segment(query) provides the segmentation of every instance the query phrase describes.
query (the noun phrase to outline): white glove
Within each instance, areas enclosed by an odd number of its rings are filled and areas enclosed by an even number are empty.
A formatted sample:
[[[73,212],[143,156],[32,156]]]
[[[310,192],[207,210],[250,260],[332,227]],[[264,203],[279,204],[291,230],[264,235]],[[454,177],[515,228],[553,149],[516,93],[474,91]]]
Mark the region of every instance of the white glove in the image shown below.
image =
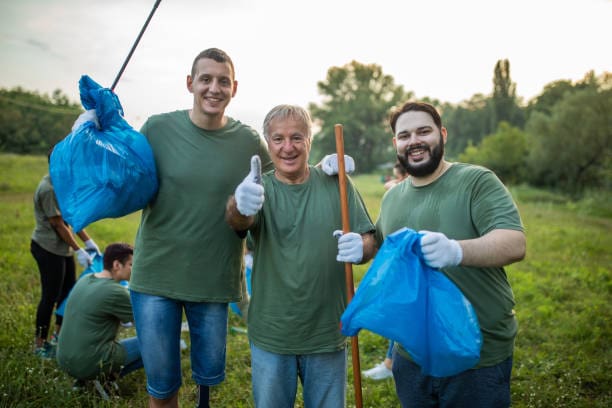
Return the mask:
[[[99,121],[98,120],[95,109],[90,109],[92,110],[88,110],[81,114],[79,116],[72,126],[72,132],[75,132],[79,127],[85,123],[90,121],[94,123],[95,124],[97,129],[100,129]]]
[[[101,254],[100,250],[96,243],[92,240],[94,239],[88,239],[85,243],[86,249],[90,249],[96,252],[97,254]]]
[[[93,263],[93,261],[92,257],[88,254],[86,250],[82,248],[79,248],[76,252],[78,262],[83,268],[87,268],[89,266]]]
[[[462,260],[463,255],[462,248],[456,240],[449,239],[442,233],[423,230],[418,233],[423,234],[420,240],[421,244],[421,250],[424,256],[426,264],[434,268],[442,268],[450,266],[458,266]]]
[[[333,232],[334,237],[338,238],[338,253],[336,259],[339,262],[359,263],[363,258],[363,239],[360,234],[353,232],[349,232],[344,234],[340,229]]]
[[[324,172],[329,176],[337,175],[339,170],[338,169],[338,160],[337,155],[335,152],[334,154],[326,155],[321,161],[321,167]],[[353,159],[351,156],[344,154],[345,166],[345,173],[349,174],[354,172],[355,168],[355,164]]]
[[[238,186],[235,191],[235,198],[238,211],[245,216],[251,216],[257,213],[262,208],[264,200],[264,189],[261,183],[261,162],[259,156],[255,155],[251,159],[251,168],[250,172],[244,180]]]

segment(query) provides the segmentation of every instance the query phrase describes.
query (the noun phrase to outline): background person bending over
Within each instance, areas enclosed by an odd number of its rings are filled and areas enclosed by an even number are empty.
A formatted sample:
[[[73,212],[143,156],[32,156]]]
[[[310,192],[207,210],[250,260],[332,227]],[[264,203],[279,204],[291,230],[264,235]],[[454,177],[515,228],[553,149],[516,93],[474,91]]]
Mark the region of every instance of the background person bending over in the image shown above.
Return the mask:
[[[53,337],[51,343],[47,342],[50,323],[54,308],[60,305],[68,295],[74,285],[76,277],[73,253],[76,253],[79,263],[85,268],[92,263],[92,258],[84,249],[79,247],[72,230],[63,219],[49,174],[45,174],[41,180],[36,190],[33,198],[35,222],[35,227],[31,237],[30,251],[37,263],[40,275],[41,289],[41,297],[37,308],[35,336],[35,354],[44,358],[53,358],[55,352],[54,348],[57,335],[60,331],[63,320],[63,316],[56,316],[56,333]],[[84,242],[86,248],[99,252],[98,247],[84,229],[76,234]],[[48,153],[48,161],[53,150],[53,146]]]
[[[112,380],[142,367],[142,362],[137,337],[117,340],[120,323],[133,321],[133,317],[129,294],[126,288],[119,283],[123,280],[130,280],[132,265],[133,249],[129,244],[115,243],[107,246],[103,256],[104,271],[83,276],[75,285],[67,302],[64,317],[64,326],[59,336],[57,355],[57,361],[60,367],[74,378],[82,381],[95,379]]]
[[[517,331],[513,294],[503,267],[524,258],[526,245],[520,216],[510,194],[494,173],[483,167],[460,163],[452,163],[444,160],[444,146],[447,140],[447,132],[436,109],[431,104],[409,101],[393,112],[390,118],[390,125],[394,135],[393,141],[399,161],[404,164],[409,174],[408,179],[389,190],[382,199],[376,234],[379,245],[387,235],[406,227],[422,232],[421,247],[426,264],[434,268],[438,268],[456,284],[473,306],[478,318],[483,338],[480,360],[476,367],[451,377],[439,378],[422,375],[420,367],[413,362],[405,349],[399,345],[394,349],[392,369],[398,396],[403,407],[423,406],[508,407],[510,403],[510,380],[514,341]]]

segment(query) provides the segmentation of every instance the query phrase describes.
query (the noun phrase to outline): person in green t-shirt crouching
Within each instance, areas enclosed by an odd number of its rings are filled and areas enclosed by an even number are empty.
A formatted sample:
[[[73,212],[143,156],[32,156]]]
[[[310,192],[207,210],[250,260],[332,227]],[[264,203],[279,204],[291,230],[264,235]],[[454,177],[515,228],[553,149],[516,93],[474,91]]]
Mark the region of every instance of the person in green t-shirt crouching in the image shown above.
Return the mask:
[[[133,315],[129,292],[120,282],[124,280],[129,281],[132,267],[133,247],[123,243],[114,243],[107,246],[103,256],[104,269],[100,272],[87,275],[78,280],[71,292],[67,302],[64,314],[64,322],[59,336],[56,359],[60,367],[70,375],[80,381],[97,380],[113,380],[143,367],[138,341],[137,337],[116,340],[121,323],[133,322]]]

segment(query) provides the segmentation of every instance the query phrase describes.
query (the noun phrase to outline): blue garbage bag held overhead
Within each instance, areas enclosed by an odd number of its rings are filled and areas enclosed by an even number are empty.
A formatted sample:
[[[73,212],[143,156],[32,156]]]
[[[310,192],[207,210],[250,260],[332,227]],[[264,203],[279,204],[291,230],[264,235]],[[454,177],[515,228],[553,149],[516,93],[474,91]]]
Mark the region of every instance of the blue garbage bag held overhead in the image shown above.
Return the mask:
[[[477,316],[471,304],[453,282],[439,270],[430,267],[424,262],[420,247],[421,234],[407,228],[403,228],[388,235],[359,286],[354,297],[341,317],[341,332],[347,336],[354,336],[363,328],[395,341],[402,345],[425,375],[445,377],[457,374],[475,366],[479,362],[482,337]]]
[[[144,208],[156,195],[158,188],[157,174],[152,150],[145,136],[133,129],[123,117],[123,109],[117,96],[108,88],[103,88],[85,74],[79,81],[81,103],[86,110],[95,109],[100,128],[92,121],[85,122],[75,129],[56,145],[50,159],[50,175],[63,218],[76,231],[80,231],[91,223],[104,218],[117,218]]]

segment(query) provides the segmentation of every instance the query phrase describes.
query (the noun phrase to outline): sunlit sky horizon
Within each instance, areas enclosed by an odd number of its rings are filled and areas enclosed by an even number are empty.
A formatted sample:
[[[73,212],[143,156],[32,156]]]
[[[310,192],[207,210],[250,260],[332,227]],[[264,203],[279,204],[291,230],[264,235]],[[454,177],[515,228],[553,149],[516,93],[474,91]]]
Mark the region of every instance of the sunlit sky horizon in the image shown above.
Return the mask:
[[[456,104],[478,93],[491,94],[494,66],[498,60],[508,58],[518,97],[528,100],[540,93],[545,85],[557,80],[580,80],[591,70],[598,75],[612,70],[612,0],[447,0],[413,1],[313,0],[296,2],[276,0],[162,0],[115,90],[123,106],[128,122],[138,129],[151,114],[191,107],[192,99],[184,84],[194,57],[204,48],[217,47],[227,51],[235,63],[239,91],[227,110],[228,114],[260,130],[263,118],[269,109],[280,103],[292,103],[304,106],[321,101],[316,82],[325,80],[329,67],[346,65],[353,60],[366,64],[377,64],[399,84],[419,98],[428,97]],[[85,73],[104,86],[110,87],[155,2],[151,0],[19,0],[0,4],[0,87],[9,88],[20,86],[27,90],[49,93],[59,88],[75,102],[79,102],[78,79]]]

